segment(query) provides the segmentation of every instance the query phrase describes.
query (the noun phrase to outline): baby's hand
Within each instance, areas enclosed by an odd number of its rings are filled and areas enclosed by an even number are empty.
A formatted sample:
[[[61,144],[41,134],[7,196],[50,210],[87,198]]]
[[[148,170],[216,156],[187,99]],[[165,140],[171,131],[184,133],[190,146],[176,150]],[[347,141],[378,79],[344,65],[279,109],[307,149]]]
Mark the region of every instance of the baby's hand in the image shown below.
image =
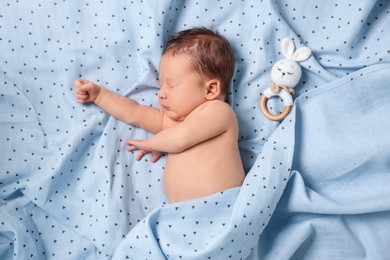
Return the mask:
[[[74,81],[74,84],[76,91],[75,90],[76,96],[76,101],[80,103],[94,102],[99,94],[101,87],[92,82],[87,80],[83,80],[79,79]]]
[[[145,145],[145,141],[139,140],[126,140],[126,142],[124,142],[128,145],[128,149],[126,149],[130,152],[136,150],[140,150],[136,158],[137,161],[141,160],[145,154],[150,153],[148,152],[152,153],[151,160],[152,163],[154,163],[157,161],[158,161],[162,154],[162,152],[158,151],[154,151]]]

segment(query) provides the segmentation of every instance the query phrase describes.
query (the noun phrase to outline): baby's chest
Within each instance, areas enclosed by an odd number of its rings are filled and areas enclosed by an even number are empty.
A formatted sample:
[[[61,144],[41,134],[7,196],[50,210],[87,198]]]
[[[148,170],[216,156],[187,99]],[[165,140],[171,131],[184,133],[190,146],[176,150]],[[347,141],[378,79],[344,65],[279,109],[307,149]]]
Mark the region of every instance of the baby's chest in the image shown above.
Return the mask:
[[[218,160],[220,154],[216,145],[212,145],[212,142],[208,141],[203,143],[198,144],[180,153],[172,154],[168,154],[166,164],[166,169],[174,169],[180,171],[187,171],[196,170],[209,169],[215,165]]]

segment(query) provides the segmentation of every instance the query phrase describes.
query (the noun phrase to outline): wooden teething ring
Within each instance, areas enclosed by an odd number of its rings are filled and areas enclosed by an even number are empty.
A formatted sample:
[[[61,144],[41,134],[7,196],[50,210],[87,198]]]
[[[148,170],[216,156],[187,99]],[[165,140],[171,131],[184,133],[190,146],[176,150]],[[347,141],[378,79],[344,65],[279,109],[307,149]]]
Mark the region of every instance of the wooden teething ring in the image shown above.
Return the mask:
[[[290,112],[291,110],[291,106],[285,106],[285,108],[283,112],[277,115],[271,114],[268,110],[267,105],[268,97],[267,97],[264,95],[263,95],[260,101],[260,107],[263,114],[269,119],[275,121],[280,121],[284,119]]]

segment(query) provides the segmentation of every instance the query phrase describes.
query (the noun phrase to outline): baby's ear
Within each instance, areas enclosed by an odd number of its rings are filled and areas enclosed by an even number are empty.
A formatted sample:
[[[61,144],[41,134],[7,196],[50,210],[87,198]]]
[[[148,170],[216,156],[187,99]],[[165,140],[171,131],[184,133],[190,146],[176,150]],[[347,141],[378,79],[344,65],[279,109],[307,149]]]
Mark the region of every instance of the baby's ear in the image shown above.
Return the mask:
[[[213,100],[219,97],[221,93],[221,88],[222,88],[220,80],[216,79],[211,79],[205,83],[205,92],[206,90],[205,96],[207,100]]]

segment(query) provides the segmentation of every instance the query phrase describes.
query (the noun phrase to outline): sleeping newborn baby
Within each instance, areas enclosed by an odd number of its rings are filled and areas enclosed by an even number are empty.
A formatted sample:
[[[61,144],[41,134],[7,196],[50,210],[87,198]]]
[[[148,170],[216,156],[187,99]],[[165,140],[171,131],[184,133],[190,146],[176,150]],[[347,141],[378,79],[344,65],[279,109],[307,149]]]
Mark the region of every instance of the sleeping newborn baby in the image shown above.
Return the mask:
[[[88,80],[75,80],[76,98],[78,103],[93,102],[114,117],[131,125],[136,125],[156,135],[146,140],[125,140],[129,151],[140,150],[135,159],[139,160],[147,153],[151,153],[151,162],[157,161],[163,152],[168,154],[164,174],[164,189],[169,202],[178,202],[202,197],[231,188],[241,186],[245,176],[238,146],[238,123],[233,110],[225,101],[229,84],[234,71],[234,58],[232,50],[227,40],[217,33],[203,27],[182,31],[177,34],[168,42],[163,51],[160,63],[160,70],[159,74],[160,88],[158,94],[160,109],[142,105],[129,98],[118,95]]]

